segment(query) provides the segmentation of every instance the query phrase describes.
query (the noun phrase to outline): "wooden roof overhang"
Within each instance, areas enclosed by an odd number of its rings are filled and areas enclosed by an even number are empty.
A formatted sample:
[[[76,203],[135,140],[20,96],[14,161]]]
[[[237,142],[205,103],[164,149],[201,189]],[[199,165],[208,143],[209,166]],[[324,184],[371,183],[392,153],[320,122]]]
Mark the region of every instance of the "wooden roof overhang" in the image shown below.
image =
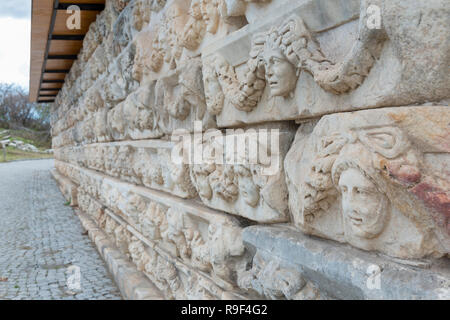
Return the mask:
[[[29,100],[32,102],[54,102],[54,99],[63,85],[66,74],[70,71],[71,67],[82,47],[84,37],[88,31],[91,23],[95,21],[97,16],[104,8],[105,4],[105,0],[32,0],[31,42]],[[68,13],[67,9],[72,5],[77,5],[80,9],[80,20],[81,24],[79,29],[69,29],[67,25],[67,20],[73,15],[73,11]]]

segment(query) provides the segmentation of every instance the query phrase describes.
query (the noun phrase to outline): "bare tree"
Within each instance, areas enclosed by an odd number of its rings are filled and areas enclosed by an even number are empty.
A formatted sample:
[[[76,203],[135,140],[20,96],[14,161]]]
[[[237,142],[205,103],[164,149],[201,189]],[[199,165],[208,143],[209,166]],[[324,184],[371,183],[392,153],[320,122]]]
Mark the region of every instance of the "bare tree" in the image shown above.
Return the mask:
[[[0,83],[0,124],[6,125],[11,128],[32,128],[40,130],[47,130],[49,127],[49,117],[48,106],[37,105],[37,104],[28,102],[28,93],[21,87],[16,85]]]

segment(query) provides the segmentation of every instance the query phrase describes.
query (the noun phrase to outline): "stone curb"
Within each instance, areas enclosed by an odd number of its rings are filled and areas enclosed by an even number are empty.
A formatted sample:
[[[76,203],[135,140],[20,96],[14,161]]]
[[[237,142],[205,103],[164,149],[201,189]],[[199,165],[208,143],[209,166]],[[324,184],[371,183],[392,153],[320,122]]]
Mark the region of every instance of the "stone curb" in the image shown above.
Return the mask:
[[[52,176],[56,181],[64,197],[67,201],[70,201],[70,206],[74,207],[78,205],[78,196],[77,198],[78,189],[76,185],[69,179],[60,174],[56,169],[54,169],[50,171]]]

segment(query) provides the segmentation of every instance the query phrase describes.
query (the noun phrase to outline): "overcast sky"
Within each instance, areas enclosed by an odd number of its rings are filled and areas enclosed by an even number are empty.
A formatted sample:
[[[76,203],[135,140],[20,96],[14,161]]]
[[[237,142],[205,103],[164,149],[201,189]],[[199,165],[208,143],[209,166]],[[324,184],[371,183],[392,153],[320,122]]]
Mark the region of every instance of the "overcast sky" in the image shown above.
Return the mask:
[[[31,13],[31,0],[0,0],[0,82],[15,83],[22,86],[28,90],[29,84],[29,70],[30,48],[30,35]]]

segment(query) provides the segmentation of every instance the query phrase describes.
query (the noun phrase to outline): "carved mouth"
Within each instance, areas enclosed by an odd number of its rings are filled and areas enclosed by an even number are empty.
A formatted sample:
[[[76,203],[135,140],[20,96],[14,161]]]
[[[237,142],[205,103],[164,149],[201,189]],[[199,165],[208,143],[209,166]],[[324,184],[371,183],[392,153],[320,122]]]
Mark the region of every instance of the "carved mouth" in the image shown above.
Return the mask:
[[[270,87],[274,87],[278,86],[278,82],[276,81],[270,81],[269,83]]]
[[[361,225],[363,223],[363,219],[361,218],[357,218],[359,217],[349,215],[348,217],[353,224],[356,225]]]

